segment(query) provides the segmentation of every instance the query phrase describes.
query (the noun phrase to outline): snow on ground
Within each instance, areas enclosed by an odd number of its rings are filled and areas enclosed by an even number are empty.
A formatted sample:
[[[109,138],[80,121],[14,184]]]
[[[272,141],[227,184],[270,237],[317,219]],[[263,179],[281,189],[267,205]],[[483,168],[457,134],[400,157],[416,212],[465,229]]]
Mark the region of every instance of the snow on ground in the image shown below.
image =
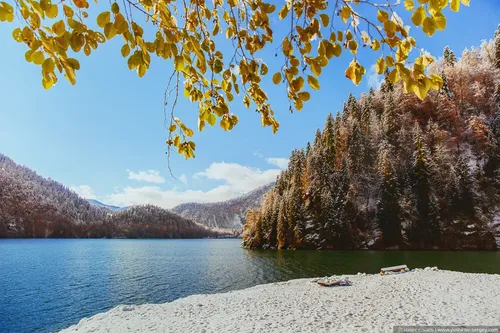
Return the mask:
[[[353,282],[353,286],[335,287],[322,287],[306,279],[262,285],[243,290],[211,295],[195,295],[164,304],[132,305],[121,305],[107,312],[83,319],[77,324],[66,329],[61,332],[120,332],[280,332],[392,332],[393,325],[500,325],[500,275],[464,273],[438,270],[417,270],[408,273],[382,276],[378,275],[346,275],[337,277],[347,277]]]

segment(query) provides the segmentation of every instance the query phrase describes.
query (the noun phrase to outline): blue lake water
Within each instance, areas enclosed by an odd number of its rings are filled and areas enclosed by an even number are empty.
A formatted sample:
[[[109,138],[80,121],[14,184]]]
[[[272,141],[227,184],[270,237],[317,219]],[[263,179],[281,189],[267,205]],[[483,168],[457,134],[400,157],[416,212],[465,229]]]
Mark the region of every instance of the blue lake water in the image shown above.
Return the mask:
[[[439,268],[472,272],[500,273],[500,252],[401,252],[379,251],[268,251],[247,250],[240,248],[240,240],[234,239],[208,240],[134,240],[26,239],[22,240],[0,240],[0,332],[54,332],[78,322],[81,318],[105,311],[120,304],[163,303],[193,294],[221,292],[245,288],[259,284],[298,278],[362,272],[375,273],[383,266],[406,264],[410,267],[438,266]]]

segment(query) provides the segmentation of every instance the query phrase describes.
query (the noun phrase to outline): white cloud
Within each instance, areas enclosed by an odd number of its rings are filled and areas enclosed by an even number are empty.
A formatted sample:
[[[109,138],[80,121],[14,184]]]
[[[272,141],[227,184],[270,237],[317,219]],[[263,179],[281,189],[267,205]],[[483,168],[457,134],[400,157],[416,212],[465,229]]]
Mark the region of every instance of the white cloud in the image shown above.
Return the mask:
[[[266,158],[266,160],[269,164],[277,166],[281,169],[284,170],[288,167],[289,159],[287,158]]]
[[[69,189],[73,191],[82,197],[88,199],[96,199],[96,196],[91,187],[87,185],[83,185],[75,186],[77,185],[72,185]]]
[[[181,181],[186,187],[188,184],[188,180],[185,174],[181,174],[180,178],[179,176],[179,181]]]
[[[380,88],[380,87],[383,82],[383,76],[376,73],[375,65],[372,65],[369,70],[368,75],[367,83],[369,88],[372,88],[376,90]]]
[[[159,171],[151,170],[135,172],[130,170],[127,170],[128,174],[128,179],[147,182],[156,183],[164,183],[165,181],[164,177],[161,176]]]
[[[186,190],[182,191],[175,188],[166,190],[158,186],[127,187],[120,189],[115,193],[104,196],[101,201],[112,205],[122,206],[127,206],[143,204],[153,204],[165,208],[172,208],[179,204],[187,202],[214,202],[228,200],[236,197],[263,185],[273,182],[280,173],[281,169],[274,169],[262,170],[234,163],[221,163],[212,163],[205,171],[195,174],[192,178],[201,179],[205,178],[207,179],[220,181],[223,183],[207,191],[195,190]],[[178,179],[182,181],[182,175]]]
[[[257,168],[253,168],[234,163],[218,162],[220,163],[213,163],[203,172],[198,173],[194,176],[198,177],[196,178],[205,177],[212,180],[219,180],[223,181],[233,189],[242,192],[246,192],[274,181],[279,174],[281,170],[277,169],[270,169],[263,171]]]

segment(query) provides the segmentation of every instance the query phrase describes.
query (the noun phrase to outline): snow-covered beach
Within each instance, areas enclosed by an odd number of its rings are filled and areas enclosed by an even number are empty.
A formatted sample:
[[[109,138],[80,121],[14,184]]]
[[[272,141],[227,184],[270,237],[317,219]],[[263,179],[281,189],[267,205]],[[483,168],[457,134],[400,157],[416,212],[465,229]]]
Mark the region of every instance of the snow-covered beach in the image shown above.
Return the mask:
[[[120,332],[316,332],[391,332],[394,325],[500,325],[500,275],[490,274],[476,274],[427,269],[392,275],[339,275],[335,277],[346,277],[353,282],[352,286],[332,287],[322,287],[308,279],[300,279],[256,286],[251,288],[226,293],[206,295],[194,295],[164,304],[126,305],[119,306],[107,312],[83,319],[77,324],[60,332]]]

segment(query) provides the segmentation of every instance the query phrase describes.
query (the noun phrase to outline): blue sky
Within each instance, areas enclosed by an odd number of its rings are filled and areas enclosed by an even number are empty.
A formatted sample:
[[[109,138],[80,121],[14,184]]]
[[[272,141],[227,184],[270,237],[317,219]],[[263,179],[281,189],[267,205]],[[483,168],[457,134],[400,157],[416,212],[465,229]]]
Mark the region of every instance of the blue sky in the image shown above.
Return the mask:
[[[121,36],[99,47],[90,57],[80,56],[81,69],[78,73],[76,86],[72,86],[63,78],[48,92],[41,87],[40,67],[24,61],[25,46],[14,41],[11,36],[12,24],[0,23],[0,62],[2,66],[0,81],[0,152],[48,177],[70,186],[83,195],[111,204],[124,205],[144,203],[155,203],[168,208],[185,201],[215,201],[232,197],[270,181],[279,173],[292,149],[304,146],[307,141],[312,139],[317,128],[322,128],[327,114],[337,112],[351,91],[357,96],[368,89],[368,74],[358,88],[344,77],[345,68],[352,58],[345,52],[340,59],[333,59],[320,78],[321,90],[314,93],[301,112],[290,114],[283,85],[273,86],[271,76],[280,64],[274,57],[273,46],[260,55],[269,62],[270,73],[264,80],[264,87],[268,93],[281,125],[277,134],[273,135],[270,128],[261,128],[259,115],[239,102],[232,104],[232,111],[239,116],[240,122],[231,132],[224,132],[218,127],[208,126],[194,137],[197,144],[196,159],[187,160],[173,153],[171,163],[177,181],[168,172],[165,141],[168,134],[163,125],[163,95],[171,68],[171,63],[154,57],[150,71],[142,79],[127,68],[126,61],[120,56]],[[500,1],[473,0],[469,8],[463,7],[460,13],[448,13],[448,24],[446,30],[435,34],[432,38],[424,37],[420,29],[412,28],[419,45],[437,56],[441,56],[444,45],[448,45],[459,55],[464,48],[479,45],[482,40],[491,38],[500,20]],[[197,106],[181,99],[177,110],[179,117],[196,128]],[[377,54],[363,49],[357,59],[368,68],[376,59]],[[277,31],[275,35],[277,41],[283,32]],[[95,17],[96,11],[91,11],[91,17]],[[402,16],[406,23],[408,16]]]

